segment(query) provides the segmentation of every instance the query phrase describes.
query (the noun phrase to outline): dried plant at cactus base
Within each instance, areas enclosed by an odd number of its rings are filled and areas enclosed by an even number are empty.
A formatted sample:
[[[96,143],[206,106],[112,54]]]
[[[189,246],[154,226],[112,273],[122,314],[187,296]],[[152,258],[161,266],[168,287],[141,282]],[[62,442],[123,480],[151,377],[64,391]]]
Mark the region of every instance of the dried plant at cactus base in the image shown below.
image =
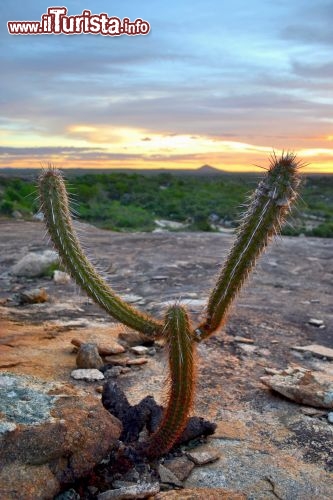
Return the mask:
[[[84,254],[73,226],[65,184],[60,172],[51,167],[43,172],[39,180],[41,207],[49,233],[64,265],[75,281],[89,296],[115,319],[153,339],[165,337],[169,358],[168,398],[162,419],[157,431],[150,436],[142,448],[148,457],[156,457],[170,450],[186,426],[194,397],[195,381],[194,357],[196,344],[209,336],[223,325],[230,306],[259,257],[273,236],[279,232],[297,196],[300,179],[298,172],[300,165],[294,154],[289,153],[277,158],[274,154],[270,160],[270,166],[252,196],[247,210],[238,229],[236,239],[222,268],[208,300],[205,320],[196,327],[191,324],[185,308],[179,304],[172,305],[166,313],[164,322],[143,313],[122,300],[102,278]]]

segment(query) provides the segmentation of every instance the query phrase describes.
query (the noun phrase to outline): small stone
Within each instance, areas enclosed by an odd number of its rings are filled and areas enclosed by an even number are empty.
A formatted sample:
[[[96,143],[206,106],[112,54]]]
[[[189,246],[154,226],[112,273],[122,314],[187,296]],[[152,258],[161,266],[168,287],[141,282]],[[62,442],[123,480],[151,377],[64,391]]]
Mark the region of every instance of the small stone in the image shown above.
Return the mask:
[[[105,371],[104,374],[105,378],[116,378],[122,374],[124,374],[130,372],[131,370],[129,367],[115,366]]]
[[[308,352],[312,354],[313,355],[320,357],[324,357],[330,360],[333,360],[333,349],[328,347],[316,344],[309,344],[311,345],[303,346],[293,346],[292,349],[302,352]]]
[[[59,270],[55,270],[53,274],[53,278],[54,282],[58,285],[64,284],[68,284],[70,282],[71,278],[69,274],[65,272]]]
[[[149,349],[147,347],[143,346],[134,346],[129,350],[134,353],[138,355],[142,355],[147,354],[149,353]]]
[[[159,281],[166,280],[168,279],[168,276],[164,275],[157,275],[150,278],[153,280]]]
[[[327,416],[327,419],[329,423],[333,424],[333,412],[329,412]]]
[[[322,326],[324,323],[324,321],[319,319],[311,318],[310,318],[308,322],[311,325],[318,327]]]
[[[104,378],[104,376],[99,370],[95,369],[76,369],[71,372],[71,377],[75,379],[76,380],[84,380],[88,382],[92,382],[105,379]]]
[[[196,465],[201,466],[210,463],[214,462],[220,458],[219,454],[213,450],[212,451],[194,452],[187,452],[186,454],[190,460],[192,460]]]
[[[107,356],[116,354],[120,354],[125,352],[125,348],[118,343],[113,341],[111,341],[106,344],[104,343],[93,342],[97,345],[98,352],[100,356]],[[72,338],[71,342],[74,346],[79,347],[86,342],[77,338]]]
[[[182,489],[181,492],[174,490],[160,493],[155,496],[153,500],[200,500],[204,499],[211,500],[245,500],[249,498],[253,498],[246,495],[242,493],[236,491],[232,491],[225,488],[219,488],[213,487],[209,481],[206,481],[212,486],[208,488],[202,488],[202,487]]]
[[[122,358],[111,356],[113,357],[108,356],[104,358],[106,362],[113,365],[126,366],[140,365],[144,364],[148,362],[148,358],[138,358],[134,359],[126,358]]]
[[[45,289],[46,288],[35,288],[37,289],[33,289],[22,292],[18,295],[18,301],[20,305],[28,304],[43,303],[47,301],[48,301],[48,295]]]
[[[17,276],[34,277],[41,276],[48,272],[51,266],[57,264],[59,260],[57,253],[51,250],[47,250],[41,253],[29,253],[17,262],[11,269],[11,273]]]
[[[158,471],[161,483],[173,486],[182,487],[182,483],[174,473],[166,467],[164,465],[160,464],[158,468]]]
[[[144,335],[134,331],[131,331],[127,332],[123,332],[119,333],[118,337],[121,341],[126,343],[129,347],[140,345],[145,345],[149,346],[153,345],[154,341],[148,337],[144,336]]]
[[[142,499],[150,497],[156,495],[160,490],[160,486],[158,482],[154,483],[147,483],[143,482],[137,484],[133,486],[118,488],[120,489],[109,490],[99,494],[97,497],[98,500],[131,500]]]
[[[76,358],[76,364],[78,368],[94,368],[98,369],[102,367],[104,363],[98,352],[96,344],[90,343],[86,343],[80,345]]]
[[[256,346],[254,345],[240,343],[239,348],[247,354],[251,354],[255,352],[256,350]]]
[[[290,367],[285,370],[281,371],[277,374],[270,376],[261,377],[261,380],[265,385],[286,397],[300,404],[321,408],[333,409],[333,376],[325,373],[312,371],[301,367]]]
[[[304,415],[312,417],[321,417],[325,415],[327,413],[323,411],[315,408],[307,407],[305,408],[301,408],[301,411]]]
[[[164,465],[167,468],[181,481],[184,481],[190,474],[195,465],[194,465],[193,461],[189,460],[186,456],[180,456],[182,457],[177,457],[172,460],[165,462]]]
[[[234,339],[235,342],[247,344],[254,344],[254,340],[249,338],[239,336],[235,336]]]

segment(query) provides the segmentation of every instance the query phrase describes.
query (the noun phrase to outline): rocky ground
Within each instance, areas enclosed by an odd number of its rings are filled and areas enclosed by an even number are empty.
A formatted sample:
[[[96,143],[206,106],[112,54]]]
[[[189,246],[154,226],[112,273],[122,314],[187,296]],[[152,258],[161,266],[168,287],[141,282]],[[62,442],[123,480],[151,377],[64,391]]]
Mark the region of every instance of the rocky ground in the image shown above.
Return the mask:
[[[217,422],[217,431],[195,450],[208,452],[215,457],[213,462],[203,466],[188,467],[189,458],[184,455],[178,457],[185,465],[164,463],[178,475],[178,483],[166,480],[159,485],[160,493],[152,490],[144,497],[157,498],[229,498],[303,500],[333,498],[333,425],[333,355],[332,301],[333,243],[328,238],[278,238],[259,263],[256,270],[232,310],[226,328],[198,347],[198,379],[195,414]],[[56,381],[66,387],[67,395],[77,391],[96,401],[100,399],[99,388],[102,382],[74,381],[70,372],[76,367],[71,340],[96,341],[115,346],[120,346],[118,334],[125,329],[115,325],[106,314],[83,296],[72,282],[56,283],[50,276],[28,277],[13,272],[17,263],[30,252],[41,253],[50,248],[43,236],[45,232],[41,222],[0,221],[0,369],[3,373],[36,377],[48,382]],[[195,322],[199,319],[215,275],[232,242],[233,235],[198,233],[119,234],[100,230],[87,225],[79,225],[79,231],[89,254],[119,293],[140,308],[161,317],[168,303],[179,299],[187,304]],[[163,401],[163,385],[167,363],[162,349],[158,347],[138,357],[125,342],[126,352],[116,355],[130,360],[143,358],[142,365],[127,364],[126,369],[119,370],[117,380],[133,405],[150,393],[158,401]],[[41,303],[28,303],[31,289],[43,289]],[[279,385],[282,393],[294,399],[288,399],[267,387],[267,383]],[[18,492],[0,498],[48,498],[44,496],[23,496]],[[279,382],[274,374],[290,367]],[[132,487],[124,481],[112,487]],[[313,376],[325,378],[326,382],[314,381]],[[293,347],[319,345],[300,350]],[[131,498],[111,495],[102,498]],[[103,425],[109,425],[103,413]],[[7,421],[6,435],[11,433]]]

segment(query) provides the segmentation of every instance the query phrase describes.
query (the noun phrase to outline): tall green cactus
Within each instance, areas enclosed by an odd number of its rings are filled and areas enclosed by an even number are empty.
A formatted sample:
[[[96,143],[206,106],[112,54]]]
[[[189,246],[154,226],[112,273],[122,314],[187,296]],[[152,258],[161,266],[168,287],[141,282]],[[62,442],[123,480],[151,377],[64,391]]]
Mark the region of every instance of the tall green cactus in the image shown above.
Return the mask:
[[[143,447],[147,456],[153,458],[168,451],[174,444],[185,427],[193,402],[195,382],[194,351],[195,343],[207,338],[224,323],[228,309],[255,264],[256,260],[266,247],[271,237],[278,233],[297,196],[300,179],[298,169],[300,165],[294,154],[283,154],[279,159],[273,154],[265,176],[253,194],[246,212],[238,229],[236,240],[218,277],[216,284],[209,297],[205,319],[197,328],[192,328],[185,309],[177,304],[168,309],[164,322],[153,318],[130,306],[111,289],[84,255],[72,223],[65,184],[59,171],[53,168],[46,169],[40,177],[39,184],[41,199],[41,207],[50,236],[66,268],[80,287],[84,289],[89,296],[112,316],[124,324],[152,338],[164,337],[168,348],[169,362],[168,400],[159,428],[148,440]]]
[[[210,335],[219,328],[224,321],[229,307],[255,264],[257,259],[266,247],[271,237],[279,233],[282,225],[297,195],[300,178],[297,172],[299,165],[294,154],[286,154],[278,160],[274,154],[271,159],[271,163],[266,175],[259,184],[252,196],[247,210],[243,216],[242,221],[238,229],[236,241],[232,247],[219,275],[215,286],[210,295],[207,308],[206,319],[196,330],[195,334],[198,340],[202,340]]]
[[[41,202],[41,209],[44,215],[47,227],[52,240],[65,267],[81,288],[85,290],[87,294],[113,317],[124,324],[146,335],[155,337],[161,334],[162,323],[142,313],[129,305],[118,296],[99,274],[86,257],[82,249],[72,223],[67,192],[61,173],[52,167],[43,172],[39,180],[39,187]]]
[[[194,352],[195,346],[192,336],[192,331],[185,307],[175,304],[168,309],[165,319],[165,328],[164,333],[167,343],[169,362],[169,378],[167,382],[168,398],[166,407],[160,424],[157,430],[144,445],[144,450],[147,456],[152,458],[157,457],[167,452],[177,440],[186,426],[189,412],[192,406],[194,397],[195,377]]]

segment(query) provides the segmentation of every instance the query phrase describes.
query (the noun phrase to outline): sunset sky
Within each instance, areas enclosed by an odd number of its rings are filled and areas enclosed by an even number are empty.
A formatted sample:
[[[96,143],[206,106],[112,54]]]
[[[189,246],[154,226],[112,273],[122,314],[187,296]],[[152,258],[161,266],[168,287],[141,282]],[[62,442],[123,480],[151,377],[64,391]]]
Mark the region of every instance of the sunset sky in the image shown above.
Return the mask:
[[[63,3],[71,15],[80,15],[84,9],[132,20],[139,18],[150,22],[151,30],[147,36],[57,35],[13,36],[7,32],[7,21],[20,20],[39,21],[49,7],[58,4],[39,0],[1,1],[1,50],[0,167],[40,167],[41,163],[52,162],[62,168],[197,168],[205,164],[232,171],[248,171],[257,169],[254,165],[266,165],[271,151],[292,150],[308,165],[306,172],[333,172],[333,1],[311,0],[255,0],[155,1],[151,0],[109,1],[69,0]]]

